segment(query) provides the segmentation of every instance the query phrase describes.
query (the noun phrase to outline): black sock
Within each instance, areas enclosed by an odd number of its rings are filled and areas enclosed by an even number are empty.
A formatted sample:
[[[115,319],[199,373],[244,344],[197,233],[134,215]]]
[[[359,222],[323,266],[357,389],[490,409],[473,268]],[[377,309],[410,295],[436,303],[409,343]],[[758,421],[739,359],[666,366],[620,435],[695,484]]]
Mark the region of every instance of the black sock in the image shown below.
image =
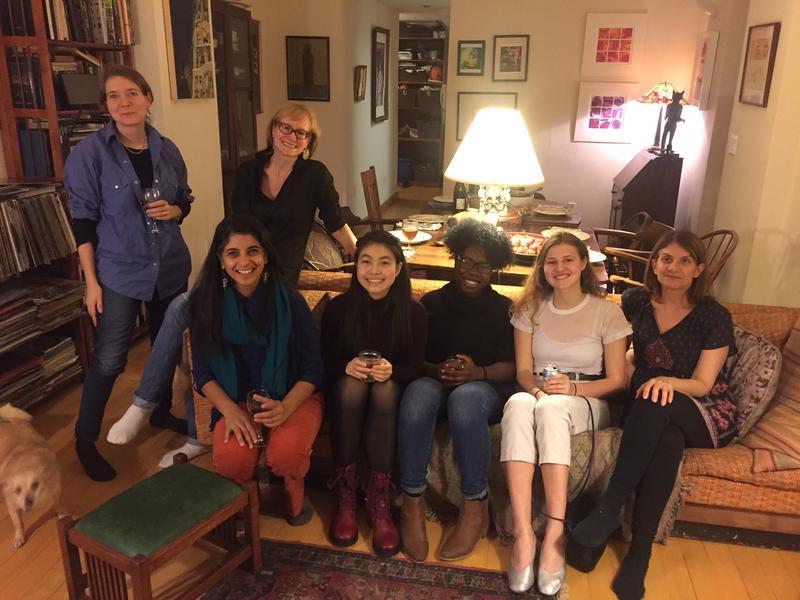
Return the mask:
[[[174,416],[168,412],[163,412],[155,411],[150,417],[149,421],[152,426],[162,428],[169,429],[177,433],[184,435],[188,434],[188,425],[186,420]]]
[[[652,542],[638,542],[634,539],[612,583],[612,589],[620,600],[639,600],[644,597],[644,581],[648,569],[652,546]]]
[[[83,468],[86,473],[92,480],[99,481],[110,481],[116,476],[116,472],[113,468],[99,453],[93,441],[76,440],[75,445],[76,453]]]

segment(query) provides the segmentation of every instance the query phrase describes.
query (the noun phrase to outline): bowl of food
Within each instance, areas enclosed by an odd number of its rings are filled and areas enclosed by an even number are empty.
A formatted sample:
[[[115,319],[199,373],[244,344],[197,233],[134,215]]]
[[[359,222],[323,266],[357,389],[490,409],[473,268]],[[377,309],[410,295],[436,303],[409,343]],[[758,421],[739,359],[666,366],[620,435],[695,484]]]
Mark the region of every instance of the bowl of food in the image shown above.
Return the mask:
[[[506,234],[510,241],[512,246],[512,250],[517,259],[523,262],[533,262],[546,239],[543,235],[526,232],[507,232]]]

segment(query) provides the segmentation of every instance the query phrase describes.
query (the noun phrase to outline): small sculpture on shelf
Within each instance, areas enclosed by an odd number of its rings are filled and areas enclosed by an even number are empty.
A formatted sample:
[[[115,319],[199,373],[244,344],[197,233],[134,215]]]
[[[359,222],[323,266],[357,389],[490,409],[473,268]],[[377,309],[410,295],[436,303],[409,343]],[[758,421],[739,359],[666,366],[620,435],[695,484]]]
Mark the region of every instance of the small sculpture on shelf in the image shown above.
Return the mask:
[[[684,95],[684,91],[673,91],[672,97],[672,101],[667,105],[666,110],[664,130],[661,138],[660,147],[662,152],[668,153],[672,153],[672,143],[678,122],[686,121],[681,117],[682,111],[681,101]],[[669,141],[667,144],[667,136],[669,136]]]

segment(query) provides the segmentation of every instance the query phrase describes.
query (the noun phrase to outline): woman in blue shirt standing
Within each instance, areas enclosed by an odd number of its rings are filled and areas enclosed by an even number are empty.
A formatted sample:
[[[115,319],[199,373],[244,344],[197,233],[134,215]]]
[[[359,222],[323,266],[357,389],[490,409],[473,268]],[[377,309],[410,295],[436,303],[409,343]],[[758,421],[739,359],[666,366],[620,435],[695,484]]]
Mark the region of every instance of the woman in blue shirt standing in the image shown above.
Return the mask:
[[[153,97],[150,86],[141,74],[126,65],[112,65],[103,72],[101,98],[112,119],[105,127],[76,146],[66,162],[64,176],[80,261],[86,282],[86,306],[94,327],[94,351],[84,384],[75,432],[77,454],[88,477],[98,481],[111,480],[117,473],[95,448],[105,407],[116,378],[124,369],[131,337],[141,303],[145,301],[150,327],[151,344],[157,334],[167,307],[173,298],[186,290],[191,264],[189,252],[181,234],[179,224],[188,213],[193,199],[187,180],[186,166],[176,146],[146,122]],[[170,398],[163,398],[160,409],[151,416],[151,424],[186,432],[186,424],[169,414]],[[161,199],[144,204],[144,191],[148,188],[160,190]]]

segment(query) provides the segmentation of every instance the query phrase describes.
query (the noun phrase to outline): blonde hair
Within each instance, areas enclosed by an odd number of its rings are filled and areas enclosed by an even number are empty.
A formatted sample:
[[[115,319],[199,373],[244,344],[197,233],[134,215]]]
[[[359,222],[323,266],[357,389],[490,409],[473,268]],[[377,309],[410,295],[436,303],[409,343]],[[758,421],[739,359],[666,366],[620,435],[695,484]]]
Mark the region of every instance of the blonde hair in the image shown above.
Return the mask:
[[[309,136],[306,147],[311,157],[316,149],[321,132],[318,122],[313,111],[304,104],[291,102],[281,106],[275,113],[271,119],[267,129],[267,149],[272,149],[274,144],[272,132],[277,122],[286,118],[296,120],[305,119],[308,123],[308,130]]]
[[[552,297],[554,289],[547,281],[544,272],[544,267],[548,252],[555,246],[565,244],[574,247],[580,259],[587,262],[581,273],[580,280],[580,287],[584,293],[594,295],[599,297],[603,295],[598,279],[591,268],[587,246],[572,234],[565,232],[559,232],[548,239],[543,245],[539,252],[531,272],[526,280],[522,292],[511,308],[511,315],[530,309],[532,322],[538,311],[542,301]]]

